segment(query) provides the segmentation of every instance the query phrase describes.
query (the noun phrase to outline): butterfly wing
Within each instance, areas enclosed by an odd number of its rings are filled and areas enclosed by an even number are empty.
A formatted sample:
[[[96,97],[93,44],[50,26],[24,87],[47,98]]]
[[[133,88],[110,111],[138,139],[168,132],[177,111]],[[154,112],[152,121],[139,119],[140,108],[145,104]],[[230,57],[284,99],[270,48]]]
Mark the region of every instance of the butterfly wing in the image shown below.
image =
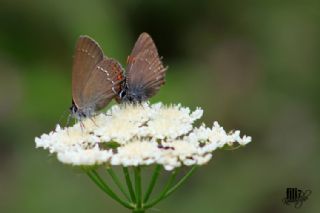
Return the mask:
[[[83,89],[82,93],[85,98],[86,96],[86,103],[83,107],[92,108],[96,111],[101,109],[105,107],[115,96],[119,94],[121,88],[123,70],[120,64],[116,60],[108,58],[104,58],[101,62],[96,65],[91,74]]]
[[[166,69],[163,65],[160,58],[155,44],[149,34],[143,32],[139,37],[135,44],[130,56],[128,56],[126,72],[126,84],[129,91],[136,87],[140,87],[145,93],[144,95],[148,98],[152,97],[160,88],[165,82]]]
[[[103,52],[99,45],[94,40],[87,36],[80,36],[77,42],[73,61],[72,76],[72,94],[73,100],[77,107],[82,108],[86,104],[88,100],[88,96],[84,96],[83,91],[86,85],[88,80],[97,64],[103,60]]]

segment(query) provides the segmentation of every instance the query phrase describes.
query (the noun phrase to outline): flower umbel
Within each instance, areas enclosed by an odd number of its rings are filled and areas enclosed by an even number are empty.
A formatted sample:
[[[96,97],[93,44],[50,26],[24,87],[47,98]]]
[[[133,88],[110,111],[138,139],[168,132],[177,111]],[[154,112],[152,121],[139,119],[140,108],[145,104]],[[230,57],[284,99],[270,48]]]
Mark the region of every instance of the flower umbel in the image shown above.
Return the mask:
[[[216,149],[228,145],[232,146],[235,143],[245,145],[251,141],[251,137],[245,136],[240,138],[240,131],[235,131],[229,134],[215,121],[212,128],[208,128],[203,125],[199,127],[193,127],[193,123],[202,116],[203,110],[199,108],[192,112],[189,108],[178,105],[166,106],[160,103],[151,105],[145,103],[141,105],[115,105],[104,114],[100,114],[90,119],[86,119],[82,121],[84,128],[78,123],[71,127],[62,128],[58,125],[55,131],[35,139],[37,147],[48,149],[50,153],[56,153],[60,162],[68,164],[86,166],[100,164],[130,166],[157,164],[163,165],[166,170],[171,170],[179,166],[201,165],[209,161],[211,157],[211,153]]]
[[[175,175],[177,167],[186,166],[196,166],[208,163],[212,157],[212,152],[219,148],[237,145],[243,146],[252,141],[250,136],[240,136],[240,131],[233,131],[228,133],[215,121],[212,127],[207,127],[203,124],[199,127],[194,127],[194,122],[202,117],[203,110],[198,108],[194,111],[180,105],[171,105],[167,106],[160,103],[155,104],[144,103],[140,104],[131,104],[115,105],[110,108],[106,113],[102,113],[94,117],[83,120],[70,127],[62,128],[58,125],[54,131],[36,138],[36,148],[41,147],[48,150],[51,153],[55,153],[60,162],[77,166],[103,166],[107,167],[115,182],[120,182],[112,171],[112,166],[123,166],[126,177],[126,182],[129,188],[130,196],[122,189],[123,193],[130,199],[127,203],[121,200],[103,181],[95,170],[86,170],[91,179],[103,190],[113,198],[128,208],[134,209],[137,212],[142,212],[146,209],[157,203],[157,199],[148,204],[142,203],[147,201],[154,185],[151,180],[147,198],[143,200],[139,194],[139,180],[141,166],[155,164],[156,166],[154,177],[156,179],[161,167],[168,171],[172,171]],[[127,167],[135,167],[135,190],[130,186],[131,182]],[[171,182],[167,188],[158,199],[159,201],[172,193],[171,189],[175,189]],[[178,186],[182,183],[177,182]]]

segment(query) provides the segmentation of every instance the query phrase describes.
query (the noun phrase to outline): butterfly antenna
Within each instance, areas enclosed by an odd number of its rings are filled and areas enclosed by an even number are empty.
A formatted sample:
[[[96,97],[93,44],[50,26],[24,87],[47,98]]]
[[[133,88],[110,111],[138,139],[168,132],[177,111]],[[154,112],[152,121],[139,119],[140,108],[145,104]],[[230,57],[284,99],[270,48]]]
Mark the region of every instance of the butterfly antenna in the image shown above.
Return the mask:
[[[68,124],[69,126],[70,120],[72,117],[71,113],[70,115],[69,113],[66,123],[65,127],[66,126],[67,128]]]
[[[64,111],[60,117],[58,121],[59,125],[64,117],[65,117],[67,110],[64,110]]]

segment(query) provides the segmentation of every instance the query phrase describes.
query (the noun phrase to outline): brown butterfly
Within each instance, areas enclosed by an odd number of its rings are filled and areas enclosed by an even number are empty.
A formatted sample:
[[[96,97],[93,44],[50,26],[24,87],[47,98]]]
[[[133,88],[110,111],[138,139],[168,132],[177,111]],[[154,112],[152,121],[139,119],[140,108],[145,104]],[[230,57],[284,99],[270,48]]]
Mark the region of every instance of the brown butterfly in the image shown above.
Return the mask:
[[[104,56],[103,52],[98,43],[88,36],[80,36],[77,42],[76,47],[73,64],[72,75],[72,105],[70,108],[72,116],[80,120],[84,117],[91,117],[97,111],[103,108],[114,98],[119,102],[131,102],[135,103],[145,101],[154,95],[165,82],[165,77],[166,69],[163,65],[157,51],[157,49],[150,35],[146,33],[142,33],[137,40],[131,53],[127,60],[127,66],[124,79],[124,74],[123,69],[119,62],[113,59]]]
[[[77,42],[74,56],[72,74],[72,105],[70,108],[72,116],[78,119],[85,117],[89,117],[93,115],[95,111],[97,111],[105,107],[114,97],[118,95],[121,89],[121,84],[123,80],[123,75],[122,77],[123,70],[120,64],[115,60],[104,56],[103,52],[98,43],[88,36],[80,36]]]
[[[149,34],[145,33],[142,33],[137,40],[131,53],[128,57],[127,61],[127,65],[125,75],[125,80],[122,85],[121,91],[116,99],[120,102],[131,102],[135,103],[145,101],[151,97],[156,94],[156,93],[165,82],[165,76],[167,68],[163,66],[156,47],[155,44]]]

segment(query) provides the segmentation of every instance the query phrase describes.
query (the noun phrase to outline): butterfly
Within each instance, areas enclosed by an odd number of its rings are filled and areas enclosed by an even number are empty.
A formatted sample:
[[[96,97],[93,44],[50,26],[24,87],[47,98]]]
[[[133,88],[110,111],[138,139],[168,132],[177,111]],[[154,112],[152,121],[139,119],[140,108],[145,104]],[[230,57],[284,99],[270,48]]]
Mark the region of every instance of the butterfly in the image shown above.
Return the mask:
[[[120,64],[114,59],[106,57],[103,52],[98,43],[88,36],[80,36],[77,42],[73,61],[72,76],[72,106],[70,107],[71,115],[80,120],[84,117],[91,117],[97,111],[104,108],[113,98],[119,94],[123,80],[123,69]]]
[[[125,73],[125,80],[123,81],[119,95],[117,98],[118,102],[123,102],[140,103],[147,100],[156,94],[159,89],[165,82],[165,76],[167,68],[168,67],[164,67],[160,57],[159,56],[156,46],[150,35],[144,32],[140,35],[135,44],[131,53],[127,59],[127,65]]]
[[[150,35],[146,33],[142,33],[137,40],[131,53],[127,59],[127,66],[125,71],[117,60],[105,56],[98,43],[88,36],[80,36],[77,42],[74,56],[72,72],[72,106],[70,107],[71,115],[80,120],[84,117],[91,117],[97,111],[102,109],[107,106],[110,101],[114,98],[120,103],[126,102],[135,103],[140,103],[147,100],[153,96],[165,82],[165,76],[167,68],[164,67],[160,58],[156,47]]]

